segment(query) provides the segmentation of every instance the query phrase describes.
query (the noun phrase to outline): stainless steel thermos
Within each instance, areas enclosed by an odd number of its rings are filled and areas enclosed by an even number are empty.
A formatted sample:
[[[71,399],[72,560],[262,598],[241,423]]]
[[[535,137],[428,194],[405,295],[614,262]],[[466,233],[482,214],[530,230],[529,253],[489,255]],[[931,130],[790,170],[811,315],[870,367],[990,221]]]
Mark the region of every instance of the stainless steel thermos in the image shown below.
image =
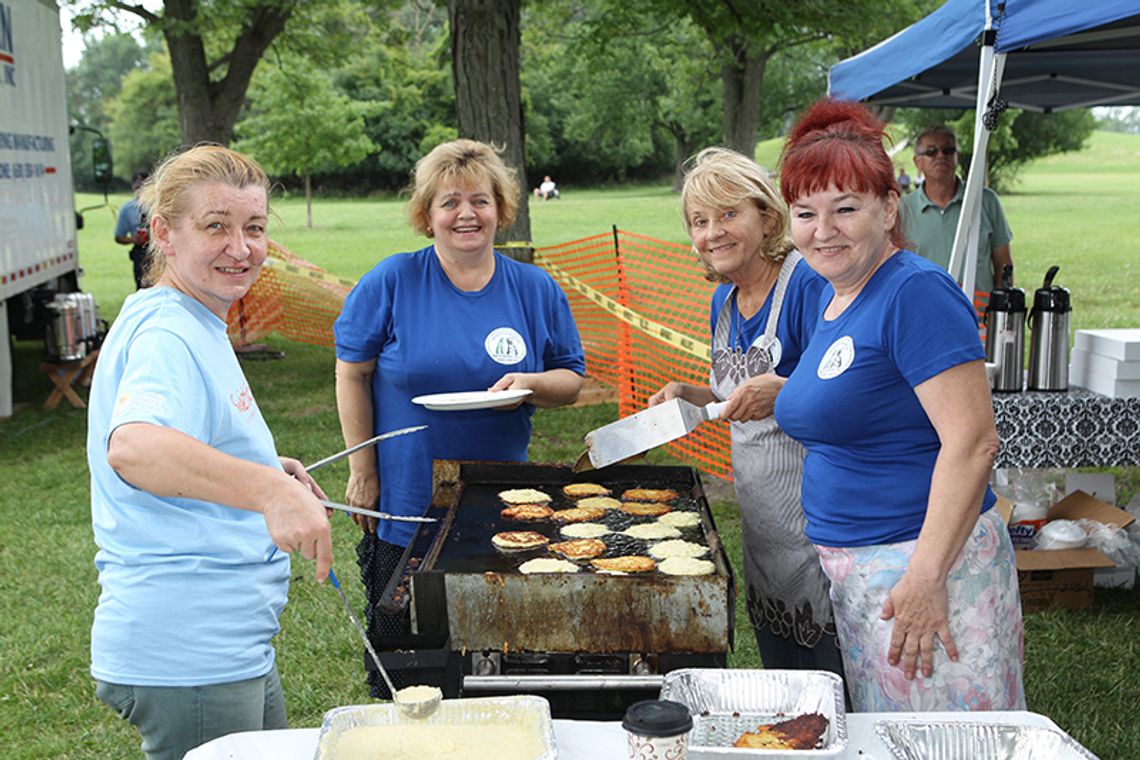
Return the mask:
[[[1032,335],[1030,343],[1028,389],[1042,391],[1064,391],[1068,389],[1070,295],[1068,290],[1051,284],[1060,267],[1052,265],[1046,274],[1043,286],[1035,291],[1033,306],[1028,319]]]
[[[82,359],[89,352],[98,347],[100,320],[92,293],[76,293],[56,293],[52,302],[45,304],[50,316],[45,329],[45,353],[49,361],[64,362]]]
[[[1025,294],[1023,290],[1012,287],[1012,265],[1007,265],[1002,274],[1002,285],[991,292],[985,315],[986,334],[985,347],[986,361],[997,365],[992,387],[995,392],[1020,392],[1023,386],[1024,336],[1026,315]]]

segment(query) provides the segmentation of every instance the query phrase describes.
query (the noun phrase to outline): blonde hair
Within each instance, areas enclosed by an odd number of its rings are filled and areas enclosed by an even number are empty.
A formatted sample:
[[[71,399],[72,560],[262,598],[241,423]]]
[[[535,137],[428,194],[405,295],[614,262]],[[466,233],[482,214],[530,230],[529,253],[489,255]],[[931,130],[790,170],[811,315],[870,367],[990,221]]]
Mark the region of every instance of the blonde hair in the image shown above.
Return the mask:
[[[241,189],[252,186],[264,188],[268,199],[270,184],[268,176],[259,164],[250,157],[219,145],[201,144],[184,151],[169,155],[150,176],[141,187],[138,194],[139,203],[148,221],[160,216],[173,227],[187,211],[191,191],[199,184],[214,182],[226,184]],[[156,242],[152,234],[148,246],[143,285],[152,285],[160,279],[165,267],[165,257],[158,253]]]
[[[759,253],[774,262],[781,262],[794,247],[787,233],[790,219],[788,208],[771,184],[764,169],[754,161],[735,151],[725,148],[711,147],[703,150],[686,162],[686,174],[681,196],[683,222],[687,233],[692,237],[689,209],[691,205],[703,205],[715,208],[729,208],[746,201],[753,203],[760,213],[761,218],[770,222],[775,233],[764,236]],[[717,273],[698,255],[707,279],[713,282],[726,283],[729,279]]]
[[[431,201],[445,182],[453,181],[468,187],[474,187],[486,182],[490,183],[497,210],[499,228],[511,227],[516,217],[520,184],[515,172],[501,159],[502,148],[468,139],[459,139],[439,145],[418,161],[412,173],[412,182],[408,189],[411,195],[406,207],[406,213],[414,230],[428,237],[433,237],[430,222]]]

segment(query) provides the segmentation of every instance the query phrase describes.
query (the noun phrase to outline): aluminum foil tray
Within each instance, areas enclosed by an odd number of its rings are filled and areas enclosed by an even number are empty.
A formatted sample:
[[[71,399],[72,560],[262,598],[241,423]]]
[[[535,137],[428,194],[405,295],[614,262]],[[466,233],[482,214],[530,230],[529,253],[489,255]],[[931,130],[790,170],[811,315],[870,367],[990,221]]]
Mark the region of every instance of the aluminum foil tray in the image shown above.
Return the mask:
[[[1046,727],[1013,725],[1008,724],[947,721],[925,722],[909,720],[882,720],[875,723],[876,734],[887,747],[895,760],[956,760],[960,758],[1007,758],[1013,760],[1097,760],[1095,756],[1064,732]]]
[[[700,669],[672,670],[665,676],[660,698],[679,702],[687,706],[694,717],[694,727],[690,735],[688,754],[689,760],[720,760],[724,758],[790,758],[840,757],[844,752],[848,743],[842,679],[827,671],[784,670]],[[771,723],[815,711],[828,718],[829,724],[820,748],[812,750],[777,750],[736,748],[731,745],[744,731],[755,731],[758,725]]]
[[[490,725],[517,725],[534,732],[539,738],[542,753],[526,760],[555,760],[557,756],[553,724],[548,701],[542,697],[526,695],[443,700],[435,713],[421,723],[432,725],[454,725],[467,726]],[[334,749],[338,738],[351,729],[364,726],[380,726],[412,723],[399,715],[393,703],[336,707],[325,714],[321,728],[314,760],[336,760]],[[421,757],[430,757],[430,747],[424,747]]]

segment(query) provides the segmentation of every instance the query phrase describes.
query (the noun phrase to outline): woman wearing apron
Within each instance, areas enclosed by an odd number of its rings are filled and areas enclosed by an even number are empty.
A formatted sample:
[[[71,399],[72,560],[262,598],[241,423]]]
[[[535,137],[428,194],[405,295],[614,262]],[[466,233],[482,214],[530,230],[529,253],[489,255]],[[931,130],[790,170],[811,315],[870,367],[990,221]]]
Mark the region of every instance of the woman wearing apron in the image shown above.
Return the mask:
[[[747,608],[765,668],[826,669],[843,675],[826,579],[815,551],[802,532],[805,524],[800,499],[804,448],[781,431],[771,415],[777,393],[795,366],[818,321],[821,297],[828,284],[805,265],[787,238],[788,211],[768,182],[766,174],[754,161],[727,149],[708,148],[692,159],[681,194],[684,223],[709,280],[721,283],[713,295],[711,313],[713,348],[709,386],[670,382],[648,400],[650,407],[677,396],[696,404],[728,400],[722,417],[730,421],[735,491],[741,509]]]

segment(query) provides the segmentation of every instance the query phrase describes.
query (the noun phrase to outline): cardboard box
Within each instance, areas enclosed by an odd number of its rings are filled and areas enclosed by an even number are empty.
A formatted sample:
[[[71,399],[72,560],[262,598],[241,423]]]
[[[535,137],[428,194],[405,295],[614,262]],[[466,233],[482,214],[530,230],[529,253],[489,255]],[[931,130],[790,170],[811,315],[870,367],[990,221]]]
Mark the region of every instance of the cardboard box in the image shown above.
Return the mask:
[[[1114,562],[1096,548],[1059,550],[1015,550],[1021,599],[1023,611],[1038,611],[1051,608],[1072,609],[1086,609],[1092,606],[1095,570],[1115,568]],[[1075,520],[1086,518],[1117,526],[1122,528],[1135,520],[1132,515],[1078,490],[1068,495],[1049,509],[1048,520],[1064,519]]]

